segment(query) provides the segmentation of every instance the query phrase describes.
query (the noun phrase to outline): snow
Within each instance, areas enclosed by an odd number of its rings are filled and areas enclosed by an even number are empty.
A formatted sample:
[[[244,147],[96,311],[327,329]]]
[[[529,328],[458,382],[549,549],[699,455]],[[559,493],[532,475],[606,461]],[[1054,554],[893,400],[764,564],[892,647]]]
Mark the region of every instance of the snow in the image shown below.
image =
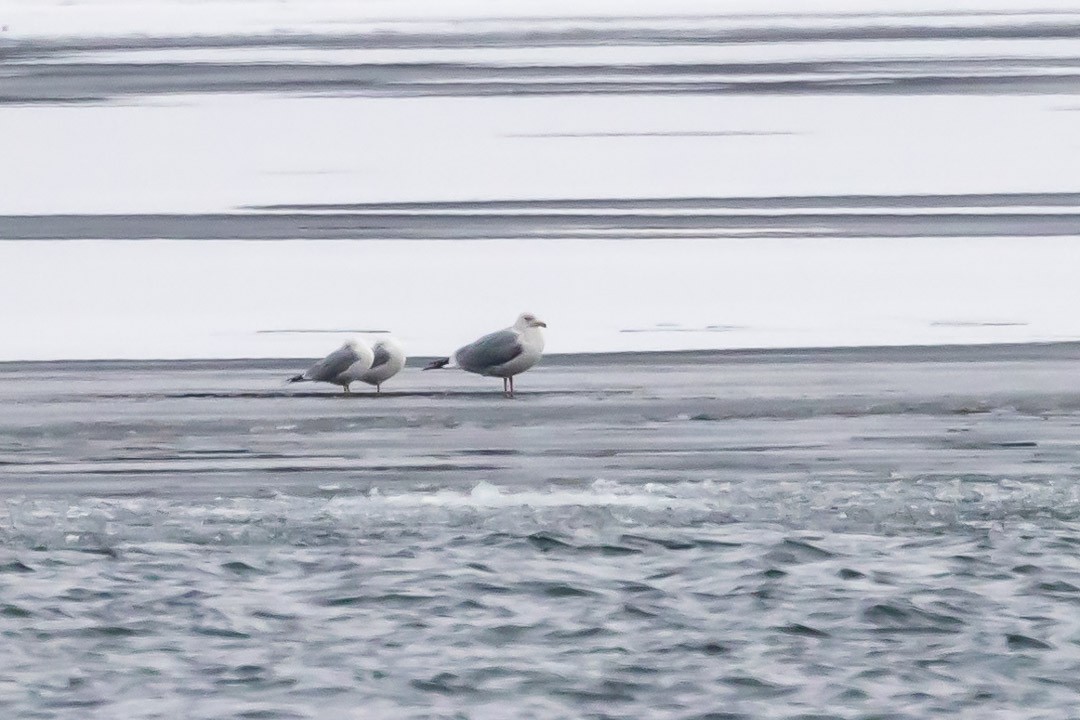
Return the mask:
[[[508,325],[523,310],[533,311],[549,323],[547,352],[1050,341],[1080,339],[1080,285],[1075,280],[1080,248],[1073,238],[779,239],[580,241],[576,240],[357,242],[325,241],[90,241],[0,242],[0,333],[0,360],[97,358],[317,357],[341,343],[340,334],[266,333],[275,330],[365,328],[390,330],[413,355],[445,354],[482,333]]]
[[[1,214],[227,212],[246,206],[285,203],[344,203],[389,201],[554,198],[751,196],[1075,191],[1080,187],[1069,164],[1052,161],[1076,128],[1073,96],[594,96],[372,99],[222,96],[178,96],[132,106],[7,107],[0,111],[0,136],[21,138],[6,148],[0,175]],[[674,131],[762,134],[679,137],[639,134]],[[586,137],[596,132],[640,135]]]

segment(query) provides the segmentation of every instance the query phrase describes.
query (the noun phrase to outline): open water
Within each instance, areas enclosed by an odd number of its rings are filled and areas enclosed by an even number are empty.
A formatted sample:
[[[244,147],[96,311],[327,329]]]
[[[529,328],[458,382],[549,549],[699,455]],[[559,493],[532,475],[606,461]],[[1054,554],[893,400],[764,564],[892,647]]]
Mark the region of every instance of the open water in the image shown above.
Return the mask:
[[[784,718],[1069,717],[1076,705],[1080,664],[1080,439],[1080,347],[1047,346],[556,356],[518,379],[518,398],[502,399],[499,381],[408,367],[380,396],[282,384],[302,363],[283,361],[12,363],[0,365],[0,701],[13,717],[150,717]]]

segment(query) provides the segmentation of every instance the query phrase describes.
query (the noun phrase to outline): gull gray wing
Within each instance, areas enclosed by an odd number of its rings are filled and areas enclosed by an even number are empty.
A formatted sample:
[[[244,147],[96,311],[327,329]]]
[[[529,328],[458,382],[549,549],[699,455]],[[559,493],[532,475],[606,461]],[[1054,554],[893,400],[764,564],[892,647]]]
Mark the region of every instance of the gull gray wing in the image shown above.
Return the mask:
[[[332,382],[359,359],[359,355],[350,346],[346,345],[330,353],[327,357],[310,367],[304,374],[305,379],[316,381]]]
[[[502,365],[514,359],[524,351],[518,334],[508,329],[489,334],[459,349],[455,354],[456,361],[461,368],[471,372],[482,373],[488,369]]]
[[[374,357],[371,368],[372,369],[389,362],[391,358],[391,354],[381,342],[374,345],[373,352]]]

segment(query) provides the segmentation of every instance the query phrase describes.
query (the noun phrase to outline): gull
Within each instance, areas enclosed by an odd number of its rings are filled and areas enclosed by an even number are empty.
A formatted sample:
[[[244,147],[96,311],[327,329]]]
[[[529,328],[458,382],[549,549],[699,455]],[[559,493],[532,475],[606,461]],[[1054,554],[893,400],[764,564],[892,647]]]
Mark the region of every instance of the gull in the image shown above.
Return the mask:
[[[406,356],[400,344],[394,338],[386,338],[375,343],[373,347],[373,361],[370,368],[356,379],[376,387],[377,392],[381,392],[381,384],[398,373],[405,366]]]
[[[488,334],[456,350],[451,357],[440,358],[427,365],[424,370],[444,368],[451,366],[451,361],[458,367],[471,373],[502,378],[504,395],[513,397],[513,376],[530,368],[540,360],[544,346],[544,339],[540,329],[548,326],[531,313],[522,313],[511,327]]]
[[[372,367],[375,355],[367,344],[357,339],[352,339],[303,372],[288,379],[290,383],[309,381],[331,383],[343,386],[345,393],[350,394],[350,383],[357,380]]]

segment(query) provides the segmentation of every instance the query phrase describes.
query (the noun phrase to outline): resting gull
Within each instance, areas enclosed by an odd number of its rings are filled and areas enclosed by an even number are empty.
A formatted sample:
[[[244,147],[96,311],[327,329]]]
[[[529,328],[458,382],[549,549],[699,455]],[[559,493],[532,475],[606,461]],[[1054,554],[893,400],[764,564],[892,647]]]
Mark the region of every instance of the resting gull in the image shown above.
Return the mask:
[[[504,394],[508,397],[513,397],[513,376],[530,368],[540,360],[544,346],[544,339],[540,329],[548,326],[530,313],[523,313],[517,319],[513,326],[489,334],[456,350],[452,357],[437,359],[424,368],[425,370],[451,367],[451,360],[458,367],[472,373],[503,378]]]
[[[349,341],[303,372],[288,379],[290,383],[309,381],[331,383],[343,386],[345,393],[350,393],[350,383],[359,379],[373,366],[374,354],[369,346],[362,341],[354,339]]]
[[[377,392],[381,392],[381,384],[401,371],[406,361],[406,355],[401,345],[394,338],[388,338],[377,341],[373,346],[373,361],[370,368],[356,379],[376,387]]]

